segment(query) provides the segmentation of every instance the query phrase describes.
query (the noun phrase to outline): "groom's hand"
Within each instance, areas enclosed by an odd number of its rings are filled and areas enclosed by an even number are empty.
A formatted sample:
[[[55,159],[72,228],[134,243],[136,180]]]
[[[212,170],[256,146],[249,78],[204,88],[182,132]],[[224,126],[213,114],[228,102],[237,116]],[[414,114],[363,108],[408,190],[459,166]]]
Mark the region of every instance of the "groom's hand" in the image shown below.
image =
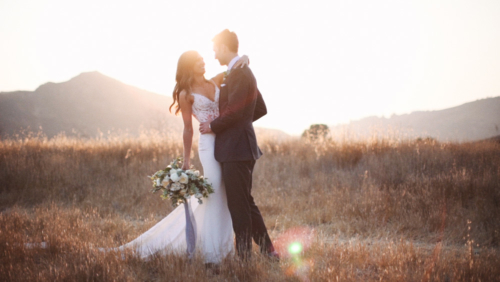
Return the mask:
[[[212,131],[210,127],[210,121],[208,121],[206,122],[200,123],[199,130],[201,134],[213,133],[212,132]]]

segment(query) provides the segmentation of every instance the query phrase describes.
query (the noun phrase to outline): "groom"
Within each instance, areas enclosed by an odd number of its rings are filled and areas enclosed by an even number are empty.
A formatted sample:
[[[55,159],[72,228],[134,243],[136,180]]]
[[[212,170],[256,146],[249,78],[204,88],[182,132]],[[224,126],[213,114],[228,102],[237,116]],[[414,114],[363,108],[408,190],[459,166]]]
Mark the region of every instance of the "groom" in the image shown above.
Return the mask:
[[[260,251],[273,259],[279,259],[270,239],[261,214],[251,194],[252,184],[252,174],[256,161],[262,154],[258,146],[252,122],[265,115],[267,111],[265,104],[256,84],[256,80],[251,70],[247,67],[231,69],[238,60],[238,39],[235,33],[226,29],[213,38],[213,49],[215,53],[215,57],[222,65],[228,65],[228,71],[221,85],[219,104],[220,116],[213,121],[200,124],[200,132],[203,134],[212,132],[216,133],[214,157],[222,165],[222,176],[225,184],[229,209],[236,238],[236,247],[239,256],[244,259],[250,257],[252,246],[252,238],[260,247]]]

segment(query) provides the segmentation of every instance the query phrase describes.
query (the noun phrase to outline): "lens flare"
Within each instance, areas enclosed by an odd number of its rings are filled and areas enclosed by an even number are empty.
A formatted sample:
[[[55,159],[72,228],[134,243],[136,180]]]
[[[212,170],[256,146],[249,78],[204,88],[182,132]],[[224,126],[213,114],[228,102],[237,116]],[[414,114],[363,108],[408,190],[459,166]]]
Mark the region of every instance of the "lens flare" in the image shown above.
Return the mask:
[[[310,281],[309,276],[314,266],[314,261],[308,257],[307,251],[311,246],[315,237],[315,232],[312,228],[297,226],[299,227],[293,227],[288,229],[277,237],[274,245],[277,251],[281,254],[283,259],[289,259],[289,263],[284,266],[285,275],[298,278],[301,281],[306,282]]]
[[[299,242],[294,242],[289,246],[288,250],[291,255],[296,255],[301,253],[303,249],[303,247],[301,243]]]
[[[282,254],[283,256],[288,258],[295,257],[300,254],[306,252],[311,245],[315,236],[315,231],[307,227],[293,227],[280,234],[275,240],[274,245],[278,253]]]

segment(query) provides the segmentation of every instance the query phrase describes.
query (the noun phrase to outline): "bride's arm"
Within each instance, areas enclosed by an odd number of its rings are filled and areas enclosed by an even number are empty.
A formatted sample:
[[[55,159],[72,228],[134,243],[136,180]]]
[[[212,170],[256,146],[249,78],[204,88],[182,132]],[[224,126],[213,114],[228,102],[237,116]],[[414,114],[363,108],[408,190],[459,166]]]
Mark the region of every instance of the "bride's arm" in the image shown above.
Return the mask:
[[[191,152],[193,135],[192,116],[192,109],[193,99],[192,95],[188,95],[185,91],[182,91],[179,96],[179,102],[184,125],[183,134],[183,164],[182,169],[187,170],[190,166],[190,156]]]
[[[245,66],[249,66],[250,63],[249,58],[247,55],[242,55],[239,60],[234,64],[233,68],[239,68],[237,67],[243,68]]]
[[[243,55],[235,64],[233,67],[234,68],[248,66],[249,64],[249,58],[247,55]],[[224,73],[220,73],[211,79],[212,80],[215,82],[218,87],[220,87],[224,78],[224,76],[226,72],[222,72]]]
[[[224,77],[224,72],[222,73],[220,73],[211,79],[217,86],[218,87],[220,88],[221,85]]]

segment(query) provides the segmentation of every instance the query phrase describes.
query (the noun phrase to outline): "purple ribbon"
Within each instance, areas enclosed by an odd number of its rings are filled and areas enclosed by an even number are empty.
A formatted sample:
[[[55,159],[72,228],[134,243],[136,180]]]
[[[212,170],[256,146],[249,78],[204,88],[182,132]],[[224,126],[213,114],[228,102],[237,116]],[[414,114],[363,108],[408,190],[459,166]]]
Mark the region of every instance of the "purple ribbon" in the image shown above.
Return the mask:
[[[186,232],[187,252],[188,257],[190,260],[194,258],[195,251],[196,247],[196,224],[194,216],[188,201],[186,198],[185,204],[184,202],[186,221],[186,229],[185,227]]]

